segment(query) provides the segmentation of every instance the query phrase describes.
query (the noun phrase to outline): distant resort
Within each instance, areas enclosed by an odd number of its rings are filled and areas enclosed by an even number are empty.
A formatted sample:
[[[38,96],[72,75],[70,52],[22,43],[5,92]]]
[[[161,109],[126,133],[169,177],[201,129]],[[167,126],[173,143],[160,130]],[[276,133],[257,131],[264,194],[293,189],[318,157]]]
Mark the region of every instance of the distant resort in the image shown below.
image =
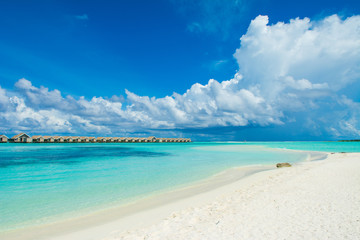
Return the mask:
[[[180,143],[191,142],[191,138],[157,138],[153,136],[148,137],[144,138],[130,137],[90,137],[68,136],[46,136],[36,135],[31,137],[25,133],[21,133],[9,138],[4,135],[0,135],[0,142],[3,143],[63,143],[169,143]]]

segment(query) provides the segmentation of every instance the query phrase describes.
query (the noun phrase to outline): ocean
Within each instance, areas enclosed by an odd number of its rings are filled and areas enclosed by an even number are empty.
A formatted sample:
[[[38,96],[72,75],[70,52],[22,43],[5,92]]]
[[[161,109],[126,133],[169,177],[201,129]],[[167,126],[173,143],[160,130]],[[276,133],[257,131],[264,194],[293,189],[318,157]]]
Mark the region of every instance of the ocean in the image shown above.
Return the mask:
[[[244,143],[226,142],[215,143],[101,143],[51,144],[0,144],[0,232],[45,224],[88,214],[98,210],[114,207],[178,188],[185,187],[233,167],[253,165],[274,165],[279,162],[287,162],[294,163],[308,159],[309,153],[300,151],[287,151],[283,149],[332,152],[360,152],[360,142],[248,142]]]

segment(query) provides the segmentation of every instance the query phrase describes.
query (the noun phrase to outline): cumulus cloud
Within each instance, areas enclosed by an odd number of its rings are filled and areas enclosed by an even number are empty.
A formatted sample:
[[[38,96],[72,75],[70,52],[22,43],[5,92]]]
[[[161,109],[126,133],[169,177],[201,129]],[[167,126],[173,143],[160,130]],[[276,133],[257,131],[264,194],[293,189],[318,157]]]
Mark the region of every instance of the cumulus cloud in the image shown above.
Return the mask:
[[[269,20],[267,16],[259,16],[251,22],[247,34],[241,37],[241,47],[236,50],[235,57],[238,62],[240,71],[246,78],[247,81],[251,84],[261,83],[262,88],[267,89],[274,84],[278,85],[284,78],[291,77],[298,80],[303,79],[314,84],[327,84],[332,89],[336,91],[359,79],[360,75],[360,43],[359,38],[360,32],[359,28],[360,16],[356,16],[341,20],[336,14],[320,21],[312,22],[309,18],[291,20],[288,24],[280,22],[274,25],[268,25]]]
[[[360,136],[360,125],[359,121],[360,103],[356,102],[359,97],[358,88],[360,84],[360,16],[355,16],[342,20],[336,14],[319,21],[295,18],[288,23],[280,22],[271,26],[267,16],[259,16],[250,23],[247,33],[240,38],[240,46],[233,54],[239,65],[238,71],[232,79],[220,82],[212,79],[205,85],[195,83],[184,93],[159,98],[144,96],[125,90],[126,97],[115,95],[111,98],[95,97],[89,100],[83,97],[63,96],[59,90],[51,90],[42,86],[33,86],[29,80],[20,79],[13,90],[0,88],[0,118],[2,130],[16,129],[37,132],[44,132],[109,134],[144,131],[161,130],[213,128],[223,127],[272,126],[280,126],[297,123],[299,129],[303,128],[316,135],[321,135],[325,132],[335,137],[344,136]]]
[[[6,90],[0,87],[0,108],[2,109],[6,107],[8,103],[9,100],[6,94]]]
[[[132,103],[128,110],[135,113],[142,115],[146,114],[155,121],[160,120],[165,120],[166,122],[159,123],[157,127],[178,128],[201,128],[219,126],[245,126],[251,123],[262,125],[267,125],[282,122],[278,119],[281,117],[281,113],[277,112],[262,98],[253,94],[251,91],[239,88],[239,80],[235,78],[228,81],[219,82],[212,79],[205,86],[198,83],[194,84],[187,92],[181,95],[176,93],[172,96],[158,99],[138,96],[133,93],[127,91],[128,100]]]
[[[234,55],[239,65],[239,74],[244,75],[243,86],[249,89],[253,88],[271,104],[281,111],[286,113],[286,117],[292,117],[291,112],[302,110],[304,116],[310,116],[319,122],[326,128],[331,126],[339,132],[347,127],[347,136],[353,130],[354,135],[358,134],[355,127],[351,128],[348,124],[340,124],[340,122],[349,122],[351,118],[347,115],[331,116],[327,123],[321,116],[334,112],[344,112],[344,105],[340,106],[338,100],[339,92],[350,93],[359,87],[360,79],[360,16],[355,16],[342,20],[336,14],[319,21],[312,21],[308,18],[291,20],[287,23],[280,22],[270,26],[268,16],[259,16],[251,22],[246,34],[241,37],[241,45]],[[358,123],[351,121],[350,125],[359,127]],[[354,111],[347,105],[346,110]]]

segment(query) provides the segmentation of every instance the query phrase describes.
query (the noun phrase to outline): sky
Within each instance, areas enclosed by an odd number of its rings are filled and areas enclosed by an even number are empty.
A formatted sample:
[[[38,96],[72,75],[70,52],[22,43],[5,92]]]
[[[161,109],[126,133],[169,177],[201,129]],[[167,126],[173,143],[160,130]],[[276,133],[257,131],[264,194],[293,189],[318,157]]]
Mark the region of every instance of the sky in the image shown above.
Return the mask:
[[[108,1],[3,0],[0,4],[0,134],[12,135],[17,133],[94,136],[130,136],[189,137],[196,141],[241,140],[271,141],[284,140],[331,140],[360,138],[360,1],[282,1],[260,0],[156,0]]]

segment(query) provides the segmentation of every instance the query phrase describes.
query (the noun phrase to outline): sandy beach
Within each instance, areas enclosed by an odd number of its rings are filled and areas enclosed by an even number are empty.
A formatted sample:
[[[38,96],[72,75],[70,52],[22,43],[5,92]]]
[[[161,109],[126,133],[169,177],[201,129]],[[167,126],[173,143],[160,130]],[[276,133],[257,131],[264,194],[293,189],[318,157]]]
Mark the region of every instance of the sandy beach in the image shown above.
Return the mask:
[[[206,180],[194,187],[184,189],[141,201],[136,204],[106,211],[82,218],[66,222],[4,235],[2,239],[100,240],[141,239],[360,239],[360,153],[330,153],[325,160],[300,162],[289,168],[281,168],[277,169],[273,166],[251,168],[247,169],[232,169],[211,179]]]
[[[0,185],[0,240],[330,240],[360,240],[360,0],[320,1],[185,0],[129,1],[120,0],[62,1],[0,0]]]
[[[192,207],[174,212],[165,219],[148,227],[134,230],[115,233],[104,239],[108,240],[127,239],[360,239],[360,153],[337,153],[330,154],[325,161],[304,162],[292,167],[257,173],[230,186],[226,186],[227,190],[218,189],[219,194],[214,200],[201,206]],[[209,197],[205,193],[202,198]],[[198,201],[193,204],[198,206]]]

